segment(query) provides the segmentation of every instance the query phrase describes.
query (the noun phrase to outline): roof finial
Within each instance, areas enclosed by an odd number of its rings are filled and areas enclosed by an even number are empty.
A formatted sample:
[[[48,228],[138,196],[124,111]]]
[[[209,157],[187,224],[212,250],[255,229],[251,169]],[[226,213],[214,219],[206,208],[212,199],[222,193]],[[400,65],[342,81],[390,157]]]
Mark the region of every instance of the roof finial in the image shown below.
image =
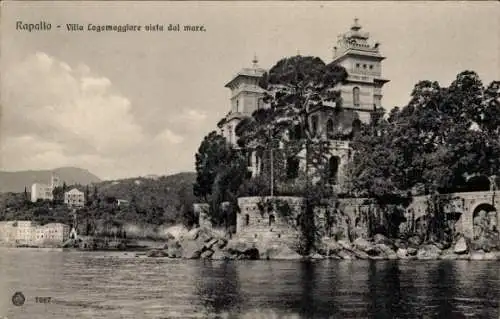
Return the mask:
[[[252,61],[253,67],[253,68],[257,68],[258,66],[258,59],[256,53],[254,53],[254,56]]]
[[[357,31],[361,29],[361,26],[358,21],[360,20],[356,17],[354,19],[354,23],[351,28],[352,30]]]

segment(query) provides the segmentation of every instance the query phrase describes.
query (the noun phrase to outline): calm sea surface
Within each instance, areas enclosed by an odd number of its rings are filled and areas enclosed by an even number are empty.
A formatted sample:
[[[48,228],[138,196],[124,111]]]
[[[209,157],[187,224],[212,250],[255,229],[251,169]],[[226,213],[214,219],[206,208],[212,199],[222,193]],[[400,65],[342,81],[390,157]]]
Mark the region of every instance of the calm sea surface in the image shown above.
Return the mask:
[[[19,249],[0,249],[0,317],[5,316],[10,319],[61,318],[312,318],[499,318],[499,303],[500,287],[499,262],[479,261],[420,261],[404,262],[332,261],[307,262],[289,261],[243,261],[223,262],[195,260],[180,260],[137,258],[131,253],[48,252],[26,251]],[[11,303],[11,296],[17,291],[22,291],[26,297],[26,303],[18,308]],[[35,296],[53,298],[50,304],[35,303]]]

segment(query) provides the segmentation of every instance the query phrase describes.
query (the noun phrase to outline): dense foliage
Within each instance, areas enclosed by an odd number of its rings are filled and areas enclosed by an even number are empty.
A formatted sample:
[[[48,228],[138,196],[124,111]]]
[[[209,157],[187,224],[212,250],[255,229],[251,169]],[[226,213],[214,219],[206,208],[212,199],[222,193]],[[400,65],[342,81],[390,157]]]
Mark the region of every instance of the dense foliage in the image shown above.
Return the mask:
[[[361,195],[381,197],[417,189],[428,193],[439,192],[444,193],[466,189],[468,177],[480,175],[490,176],[497,175],[500,169],[500,137],[499,132],[500,116],[500,82],[495,81],[485,88],[477,75],[469,70],[459,74],[449,87],[440,87],[437,82],[425,81],[419,82],[415,87],[408,105],[400,109],[395,107],[386,117],[363,127],[362,133],[354,141],[353,182],[354,190]]]

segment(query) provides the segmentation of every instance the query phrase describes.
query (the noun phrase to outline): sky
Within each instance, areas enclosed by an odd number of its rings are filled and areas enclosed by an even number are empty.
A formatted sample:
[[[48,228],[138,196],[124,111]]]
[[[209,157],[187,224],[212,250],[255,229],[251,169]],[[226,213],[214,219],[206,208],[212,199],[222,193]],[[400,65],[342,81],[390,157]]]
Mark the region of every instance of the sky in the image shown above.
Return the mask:
[[[50,169],[66,166],[82,167],[104,179],[114,179],[152,174],[164,175],[185,171],[194,171],[194,156],[204,135],[217,128],[216,124],[229,110],[230,91],[223,86],[243,67],[250,67],[255,53],[258,57],[260,67],[270,68],[281,58],[298,54],[318,56],[327,63],[332,60],[332,49],[339,34],[348,30],[355,18],[380,46],[381,53],[388,58],[383,62],[383,77],[392,80],[384,86],[382,102],[386,110],[407,104],[413,86],[420,80],[435,80],[444,86],[449,85],[458,73],[464,70],[476,71],[485,84],[500,79],[500,20],[498,2],[284,2],[121,2],[117,1],[91,2],[4,2],[1,9],[0,68],[0,170],[12,171],[33,169]],[[66,23],[93,24],[163,24],[164,32],[67,32]],[[51,31],[32,31],[16,30],[17,21],[24,23],[51,22]],[[205,25],[206,32],[170,32],[166,30],[169,24]]]

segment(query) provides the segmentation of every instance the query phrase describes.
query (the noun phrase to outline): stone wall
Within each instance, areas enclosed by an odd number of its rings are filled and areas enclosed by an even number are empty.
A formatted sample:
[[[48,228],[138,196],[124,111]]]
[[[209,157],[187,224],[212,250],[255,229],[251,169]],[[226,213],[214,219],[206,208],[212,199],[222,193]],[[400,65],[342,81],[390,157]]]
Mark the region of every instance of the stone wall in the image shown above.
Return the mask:
[[[237,216],[237,223],[236,232],[239,237],[250,241],[271,240],[277,242],[285,242],[289,243],[298,237],[299,231],[297,224],[297,217],[304,212],[304,199],[300,197],[242,197],[238,199],[238,204],[240,211]]]

